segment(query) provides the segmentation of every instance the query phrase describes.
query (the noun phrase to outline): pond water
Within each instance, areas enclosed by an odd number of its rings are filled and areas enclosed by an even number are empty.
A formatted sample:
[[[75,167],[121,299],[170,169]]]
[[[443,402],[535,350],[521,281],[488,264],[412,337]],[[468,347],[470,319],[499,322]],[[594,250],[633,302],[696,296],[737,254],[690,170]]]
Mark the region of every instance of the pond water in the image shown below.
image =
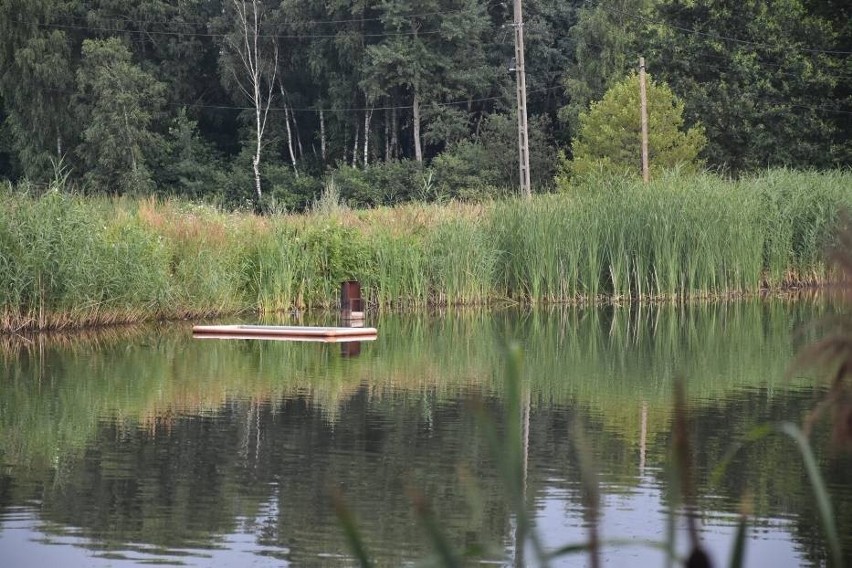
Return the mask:
[[[506,346],[515,341],[523,348],[520,435],[524,442],[524,487],[539,539],[548,550],[587,541],[590,513],[581,468],[593,467],[601,498],[598,527],[605,561],[610,566],[665,565],[665,554],[645,541],[665,542],[671,518],[681,554],[688,549],[684,514],[669,515],[676,496],[669,466],[674,378],[685,378],[700,537],[717,565],[728,565],[741,509],[751,510],[746,550],[746,566],[817,566],[826,564],[827,550],[801,458],[788,438],[768,437],[739,453],[719,483],[710,476],[733,442],[761,422],[786,419],[797,421],[825,395],[821,381],[803,376],[784,377],[793,355],[807,339],[794,331],[831,311],[826,303],[773,301],[675,306],[480,311],[374,316],[367,322],[379,329],[378,340],[355,345],[191,338],[190,325],[107,330],[94,335],[46,336],[0,343],[0,564],[4,567],[174,565],[199,566],[356,566],[335,506],[349,510],[369,556],[379,567],[412,564],[437,555],[426,522],[432,519],[451,549],[476,561],[508,565],[541,566],[531,541],[520,542],[500,467],[503,455],[486,433],[506,434]],[[847,562],[852,544],[852,461],[831,449],[827,425],[813,432],[814,446],[833,501]],[[556,558],[551,565],[587,566],[586,553]]]

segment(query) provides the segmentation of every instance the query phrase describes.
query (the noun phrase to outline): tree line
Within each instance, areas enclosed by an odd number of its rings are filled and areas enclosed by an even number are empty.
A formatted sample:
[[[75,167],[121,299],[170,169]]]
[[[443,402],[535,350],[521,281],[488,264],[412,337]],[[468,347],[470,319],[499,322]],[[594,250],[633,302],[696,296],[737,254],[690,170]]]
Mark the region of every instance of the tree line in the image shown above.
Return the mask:
[[[59,178],[71,181],[88,192],[147,194],[162,193],[216,200],[229,206],[304,208],[316,199],[330,173],[348,202],[366,206],[414,199],[469,198],[497,193],[518,184],[514,76],[509,69],[513,52],[512,3],[469,0],[192,0],[173,2],[159,0],[0,0],[0,177],[42,183]],[[708,167],[735,175],[769,166],[824,168],[847,166],[852,160],[852,31],[849,6],[835,0],[713,1],[658,0],[562,1],[527,0],[524,5],[531,170],[536,191],[551,186],[561,151],[570,161],[584,111],[634,70],[641,54],[656,79],[667,85],[682,104],[685,128],[700,126],[707,138],[700,157]]]

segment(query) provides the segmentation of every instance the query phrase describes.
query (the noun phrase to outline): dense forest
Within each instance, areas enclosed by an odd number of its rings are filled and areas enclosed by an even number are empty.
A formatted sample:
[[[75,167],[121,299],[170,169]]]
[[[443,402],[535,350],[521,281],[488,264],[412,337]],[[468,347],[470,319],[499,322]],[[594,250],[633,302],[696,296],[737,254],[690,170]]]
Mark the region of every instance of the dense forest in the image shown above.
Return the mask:
[[[330,178],[350,205],[367,206],[418,199],[475,198],[496,194],[518,185],[512,2],[475,0],[179,0],[0,0],[0,178],[35,188],[60,179],[87,193],[175,195],[208,200],[228,207],[270,206],[297,211],[314,201]],[[824,169],[852,164],[852,28],[849,4],[835,0],[607,0],[525,1],[523,8],[533,191],[550,189],[561,157],[570,162],[581,114],[633,71],[642,55],[655,79],[668,86],[682,104],[685,128],[699,125],[707,139],[700,156],[704,167],[735,176],[771,166]]]

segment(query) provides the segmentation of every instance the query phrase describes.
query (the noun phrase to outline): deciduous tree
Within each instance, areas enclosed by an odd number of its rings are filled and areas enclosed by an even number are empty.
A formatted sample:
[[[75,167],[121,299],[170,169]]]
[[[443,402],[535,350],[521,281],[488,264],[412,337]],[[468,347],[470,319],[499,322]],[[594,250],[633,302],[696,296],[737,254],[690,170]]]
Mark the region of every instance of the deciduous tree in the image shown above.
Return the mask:
[[[267,24],[269,20],[269,8],[260,0],[232,0],[226,4],[224,20],[230,23],[230,28],[225,38],[225,49],[222,54],[223,72],[227,75],[226,79],[252,106],[254,118],[254,147],[252,161],[255,195],[255,209],[261,211],[262,205],[261,165],[264,138],[270,109],[274,96],[278,67],[279,47],[274,32]]]
[[[23,173],[32,180],[48,179],[53,173],[53,165],[63,160],[73,145],[79,129],[70,110],[75,78],[74,73],[79,58],[80,30],[59,29],[75,11],[75,3],[58,0],[0,0],[0,88],[6,112],[5,128],[11,136],[10,148],[23,168]]]
[[[713,0],[663,0],[657,10],[656,25],[649,27],[649,43],[655,47],[647,59],[660,77],[685,101],[685,118],[690,124],[700,120],[705,125],[708,141],[704,155],[711,166],[736,173],[776,165],[800,167],[831,166],[833,159],[833,146],[850,142],[839,137],[837,125],[848,118],[840,107],[842,101],[831,96],[842,77],[851,70],[848,54],[837,53],[836,33],[828,20],[810,12],[803,0],[717,2]]]

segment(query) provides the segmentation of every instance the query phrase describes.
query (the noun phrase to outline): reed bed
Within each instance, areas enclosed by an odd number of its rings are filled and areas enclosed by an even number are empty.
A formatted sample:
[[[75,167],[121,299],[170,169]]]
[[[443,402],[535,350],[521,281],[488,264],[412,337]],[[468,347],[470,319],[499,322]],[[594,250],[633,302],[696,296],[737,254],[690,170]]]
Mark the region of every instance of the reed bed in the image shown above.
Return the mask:
[[[177,201],[86,198],[55,188],[36,198],[7,187],[0,193],[0,330],[9,331],[208,316],[240,312],[272,313],[280,310],[331,307],[337,303],[339,281],[361,280],[369,304],[377,309],[444,305],[482,305],[509,300],[526,303],[582,303],[644,301],[683,301],[696,298],[731,297],[826,283],[834,277],[823,259],[841,221],[840,211],[852,206],[852,175],[849,171],[807,172],[772,170],[734,182],[709,174],[693,176],[671,173],[646,186],[634,181],[610,178],[592,181],[567,193],[536,196],[531,202],[513,198],[484,204],[419,204],[355,211],[340,204],[303,215],[254,216],[246,213],[224,213],[207,206]]]

